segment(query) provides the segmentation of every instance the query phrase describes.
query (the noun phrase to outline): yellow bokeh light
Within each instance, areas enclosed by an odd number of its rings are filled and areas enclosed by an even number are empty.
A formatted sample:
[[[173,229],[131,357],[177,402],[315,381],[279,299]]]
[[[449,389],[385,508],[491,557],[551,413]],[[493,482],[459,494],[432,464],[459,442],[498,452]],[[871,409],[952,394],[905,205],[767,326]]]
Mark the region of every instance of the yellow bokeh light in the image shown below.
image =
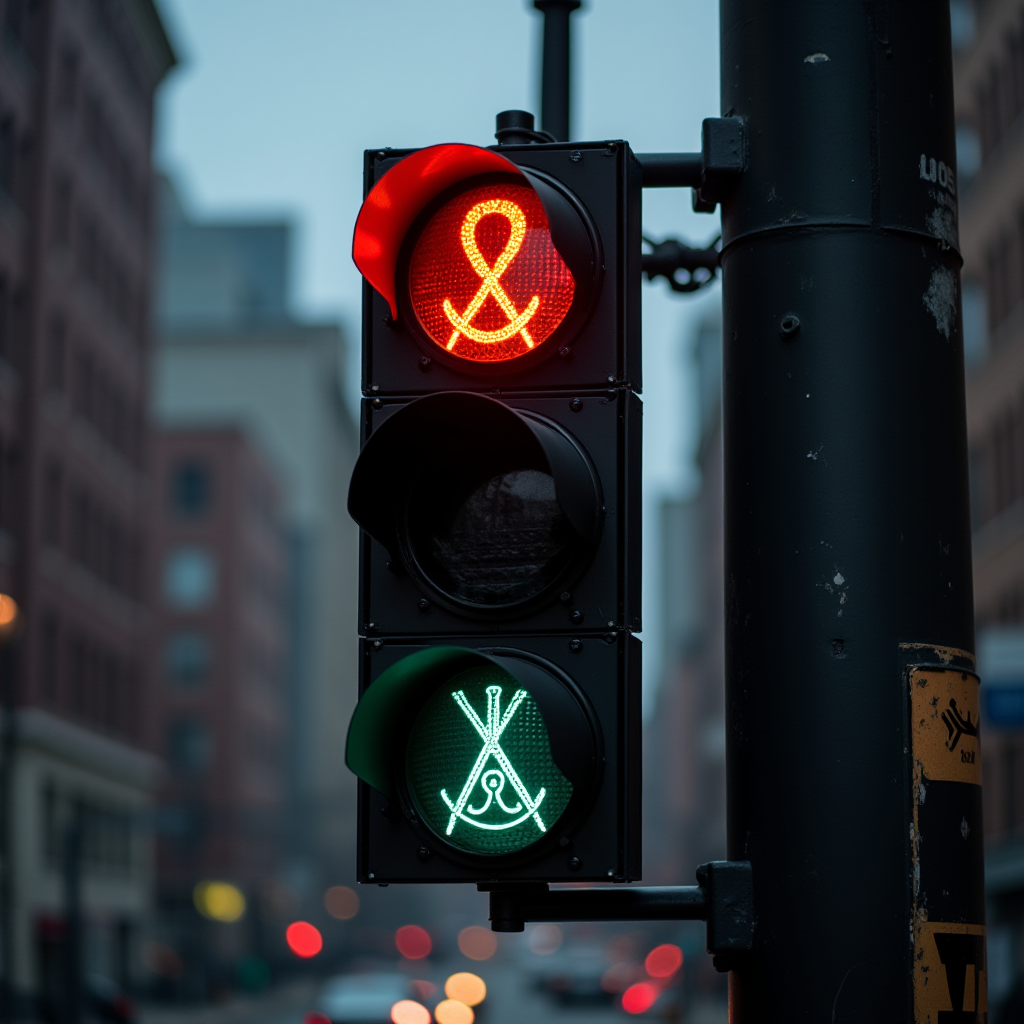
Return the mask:
[[[438,1004],[435,1009],[434,1016],[437,1024],[473,1024],[475,1016],[474,1011],[467,1005],[457,1000],[447,999]]]
[[[225,923],[234,922],[242,918],[246,910],[246,902],[244,894],[232,883],[217,881],[205,881],[196,885],[193,892],[193,901],[200,914],[209,919]]]
[[[470,959],[481,961],[491,958],[497,950],[497,936],[489,929],[479,926],[469,926],[460,931],[458,939],[458,945],[461,952]]]
[[[18,606],[12,597],[6,594],[0,594],[0,636],[13,628],[18,615]]]
[[[323,902],[328,914],[338,920],[348,921],[358,914],[360,906],[359,896],[349,887],[337,885],[328,888],[325,892]]]
[[[429,1010],[421,1004],[413,1000],[401,1000],[393,1005],[391,1011],[391,1018],[392,1024],[430,1024],[431,1016]]]
[[[456,1000],[471,1007],[480,1004],[486,997],[486,985],[482,978],[470,972],[460,972],[450,976],[447,980],[444,987],[445,995],[450,999]]]

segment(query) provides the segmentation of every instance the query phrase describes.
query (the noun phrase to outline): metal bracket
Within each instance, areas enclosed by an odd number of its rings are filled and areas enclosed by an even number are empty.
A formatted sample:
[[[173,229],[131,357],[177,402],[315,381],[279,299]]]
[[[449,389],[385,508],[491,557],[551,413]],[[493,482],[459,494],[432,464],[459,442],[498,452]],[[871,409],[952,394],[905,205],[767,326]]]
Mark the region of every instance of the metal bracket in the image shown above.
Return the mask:
[[[705,119],[702,124],[702,148],[700,153],[664,153],[636,154],[643,173],[643,188],[688,187],[694,189],[694,209],[700,212],[712,212],[717,204],[735,187],[746,166],[746,129],[744,119],[737,117]]]
[[[755,922],[751,864],[746,861],[713,861],[700,866],[697,871],[698,886],[618,888],[549,889],[547,883],[480,883],[477,889],[490,894],[490,918],[492,930],[502,932],[522,932],[526,922],[577,922],[590,921],[705,920],[707,924],[707,950],[716,957],[715,966],[722,970],[731,969],[734,954],[752,949]]]
[[[651,282],[658,277],[665,277],[673,291],[680,293],[693,292],[708,284],[715,278],[719,265],[720,254],[717,247],[718,238],[708,248],[694,248],[672,238],[657,243],[645,237],[644,242],[652,247],[650,252],[642,253],[641,264],[643,272]],[[687,280],[679,280],[676,275],[680,270],[688,272]]]

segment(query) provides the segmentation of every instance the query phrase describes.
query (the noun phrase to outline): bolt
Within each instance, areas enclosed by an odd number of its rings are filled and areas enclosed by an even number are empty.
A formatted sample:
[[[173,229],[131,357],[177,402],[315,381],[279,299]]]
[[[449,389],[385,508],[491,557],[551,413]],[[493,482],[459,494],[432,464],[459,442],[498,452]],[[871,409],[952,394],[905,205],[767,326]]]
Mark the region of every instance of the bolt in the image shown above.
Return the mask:
[[[427,846],[420,846],[417,850],[417,855],[418,859],[425,862],[430,859],[432,855],[432,851]]]
[[[607,383],[612,384],[616,383],[616,379],[614,375],[608,375],[606,378]]]
[[[382,400],[378,398],[374,398],[371,403],[373,410],[380,410],[383,406]]]
[[[572,150],[569,155],[570,160],[575,163],[580,161],[582,158],[581,152],[577,150]]]
[[[794,335],[799,331],[801,324],[799,318],[793,314],[788,314],[782,318],[779,327],[780,334],[784,337],[790,337]]]
[[[379,390],[379,385],[377,384],[372,384],[370,388],[371,392],[378,392]]]
[[[383,646],[383,641],[377,639],[372,642],[372,648],[375,650],[380,650]]]
[[[615,643],[617,639],[617,635],[614,633],[609,633],[604,636],[605,641],[609,646]]]
[[[430,600],[424,597],[419,599],[417,606],[420,612],[426,612],[430,607]]]
[[[566,346],[559,347],[558,354],[561,358],[565,359],[571,356],[572,352],[571,346]]]
[[[561,836],[558,841],[558,845],[563,848],[569,846],[570,842],[569,838],[566,836]]]
[[[584,619],[584,614],[578,609],[574,609],[570,614],[570,621],[574,624],[581,624]]]
[[[578,397],[572,399],[569,404],[570,410],[574,412],[578,412],[582,410],[583,406],[583,401]]]
[[[559,599],[561,603],[566,604],[570,603],[571,599],[571,595],[569,591],[565,591],[560,594]]]
[[[567,864],[569,870],[576,872],[580,871],[582,867],[582,860],[577,856],[573,856],[568,859]]]
[[[570,651],[577,653],[581,651],[583,645],[581,640],[575,638],[570,640],[569,645]]]
[[[375,632],[377,628],[376,622],[369,622],[366,626],[366,632]]]
[[[371,872],[369,872],[367,877],[371,880],[375,878],[375,874]]]
[[[419,359],[419,367],[422,372],[429,372],[432,367],[432,358],[424,356]]]

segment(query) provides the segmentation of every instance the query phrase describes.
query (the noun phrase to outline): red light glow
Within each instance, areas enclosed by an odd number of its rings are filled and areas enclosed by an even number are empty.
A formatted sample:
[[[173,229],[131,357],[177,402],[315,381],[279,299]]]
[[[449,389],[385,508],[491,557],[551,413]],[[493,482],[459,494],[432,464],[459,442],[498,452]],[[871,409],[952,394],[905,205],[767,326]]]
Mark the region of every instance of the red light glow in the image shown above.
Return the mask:
[[[429,955],[432,949],[432,941],[427,931],[421,927],[414,925],[405,925],[398,929],[395,936],[395,942],[397,950],[403,957],[413,960],[423,959]]]
[[[656,947],[648,954],[645,960],[645,969],[652,978],[669,978],[682,966],[683,956],[681,949],[677,946],[672,944],[664,944]]]
[[[331,1024],[329,1017],[323,1013],[318,1011],[310,1011],[305,1014],[303,1018],[303,1024]]]
[[[657,987],[649,982],[643,982],[630,986],[622,995],[622,1007],[629,1014],[640,1014],[645,1012],[653,1006],[658,997],[659,991]]]
[[[292,952],[296,955],[303,958],[310,958],[315,956],[323,949],[323,939],[318,929],[310,923],[303,921],[295,921],[286,928],[286,942]]]
[[[573,276],[552,243],[546,212],[537,194],[526,185],[498,184],[474,188],[452,199],[433,215],[415,245],[409,269],[409,289],[415,315],[431,340],[448,352],[474,362],[503,362],[522,356],[547,340],[564,319],[571,306],[575,289]]]

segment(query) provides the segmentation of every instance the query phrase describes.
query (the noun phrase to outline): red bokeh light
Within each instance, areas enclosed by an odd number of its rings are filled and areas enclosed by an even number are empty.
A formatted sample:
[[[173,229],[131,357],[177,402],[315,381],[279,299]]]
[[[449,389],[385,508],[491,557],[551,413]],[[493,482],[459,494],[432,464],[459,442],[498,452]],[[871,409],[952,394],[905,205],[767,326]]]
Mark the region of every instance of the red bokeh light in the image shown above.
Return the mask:
[[[395,942],[398,952],[405,958],[414,960],[426,958],[432,950],[432,941],[427,931],[420,926],[412,925],[405,925],[398,929],[395,936]]]
[[[494,363],[518,358],[547,341],[571,308],[575,287],[573,276],[552,243],[546,212],[537,194],[528,186],[503,183],[474,188],[452,199],[433,215],[415,244],[409,268],[409,293],[418,321],[431,340],[452,354],[474,362]]]
[[[303,958],[310,958],[315,956],[323,949],[323,939],[318,929],[310,923],[303,921],[295,921],[287,927],[285,936],[287,944],[292,952],[296,955]]]
[[[330,1017],[319,1011],[310,1011],[305,1014],[303,1018],[303,1024],[331,1024]]]
[[[645,969],[650,976],[656,978],[668,978],[678,971],[683,962],[683,955],[681,950],[678,946],[671,944],[664,944],[656,947],[648,954],[645,960]]]
[[[622,995],[622,1006],[625,1011],[632,1014],[644,1013],[653,1006],[658,997],[659,991],[655,985],[649,982],[642,982],[630,986]]]

